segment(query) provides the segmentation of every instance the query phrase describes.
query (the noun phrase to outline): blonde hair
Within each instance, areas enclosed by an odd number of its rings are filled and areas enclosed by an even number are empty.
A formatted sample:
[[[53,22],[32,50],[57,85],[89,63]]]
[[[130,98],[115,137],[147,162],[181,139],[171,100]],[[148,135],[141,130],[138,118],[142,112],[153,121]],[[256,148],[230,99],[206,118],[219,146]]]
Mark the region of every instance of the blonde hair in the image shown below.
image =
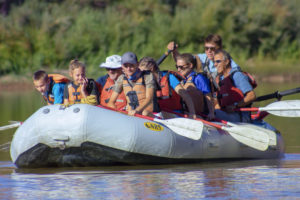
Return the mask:
[[[81,67],[82,68],[85,70],[85,66],[86,68],[85,64],[79,61],[77,60],[79,59],[73,59],[75,60],[71,60],[69,66],[69,73],[73,73],[73,70]]]

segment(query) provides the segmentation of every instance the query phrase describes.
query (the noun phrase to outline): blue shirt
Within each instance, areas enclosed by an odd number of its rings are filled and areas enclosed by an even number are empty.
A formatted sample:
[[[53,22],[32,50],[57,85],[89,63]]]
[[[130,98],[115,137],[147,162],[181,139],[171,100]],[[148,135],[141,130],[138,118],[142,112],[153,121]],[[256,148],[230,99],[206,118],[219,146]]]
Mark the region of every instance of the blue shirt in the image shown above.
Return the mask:
[[[62,104],[64,99],[64,93],[65,83],[55,83],[52,88],[51,93],[51,94],[47,94],[47,96],[52,94],[53,95],[54,99],[53,105],[54,104]]]
[[[169,83],[172,89],[175,90],[175,89],[180,83],[180,82],[174,74],[170,73],[169,74]],[[168,73],[167,71],[164,71],[160,72],[162,77],[166,75]]]
[[[244,95],[248,92],[254,89],[250,83],[248,76],[247,76],[241,72],[236,69],[231,69],[230,74],[231,78],[232,76],[233,83],[235,87],[241,90]]]
[[[210,86],[210,82],[209,81],[206,77],[201,74],[197,74],[196,76],[196,72],[192,71],[187,77],[184,82],[192,76],[193,76],[193,79],[192,80],[197,89],[201,91],[204,95],[211,92]]]
[[[211,73],[216,73],[217,71],[216,67],[214,66],[214,62],[212,60],[208,59],[206,54],[204,53],[200,54],[198,54],[198,56],[200,59],[203,67],[205,66],[205,62],[207,58],[208,60],[208,68]],[[241,70],[239,66],[231,59],[231,66],[234,70],[236,67],[236,69]]]

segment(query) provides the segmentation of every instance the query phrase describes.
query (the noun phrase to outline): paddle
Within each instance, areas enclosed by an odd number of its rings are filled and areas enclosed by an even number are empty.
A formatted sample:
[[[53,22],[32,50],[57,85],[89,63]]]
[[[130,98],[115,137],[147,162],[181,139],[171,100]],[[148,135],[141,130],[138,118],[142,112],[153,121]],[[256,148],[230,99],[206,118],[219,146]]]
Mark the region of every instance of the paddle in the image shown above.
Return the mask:
[[[173,131],[179,135],[195,140],[199,140],[201,137],[203,129],[203,123],[191,119],[185,118],[177,118],[165,120],[151,117],[138,114],[135,114],[136,117],[142,118],[160,123],[166,126]],[[116,110],[112,108],[106,106],[98,105],[98,107],[100,107],[114,111],[119,112],[126,114],[128,113],[125,111]]]
[[[168,49],[168,51],[166,52],[156,61],[157,65],[160,65],[170,53],[172,51]]]
[[[300,93],[300,87],[298,88],[296,88],[287,90],[280,92],[276,91],[276,92],[269,94],[258,97],[257,97],[255,101],[257,102],[258,101],[262,101],[271,99],[275,98],[279,100],[284,96],[290,95],[293,94]]]
[[[2,126],[0,127],[0,131],[6,130],[18,127],[23,123],[19,121],[10,121],[11,124],[9,125]]]
[[[272,114],[277,116],[288,117],[300,117],[300,100],[288,100],[284,101],[280,101],[276,102],[270,104],[265,107],[255,108],[256,107],[248,108],[240,108],[236,110],[240,111],[251,111],[255,112],[260,111],[265,111]]]
[[[269,145],[269,135],[265,132],[263,130],[252,128],[246,125],[239,124],[239,125],[222,120],[216,120],[226,125],[228,126],[221,125],[201,119],[197,118],[196,120],[202,121],[202,122],[206,124],[214,127],[218,129],[221,129],[228,132],[230,135],[238,141],[246,145],[258,150],[263,151],[267,150]],[[186,117],[186,115],[171,111],[168,110],[167,112],[170,112],[178,115],[179,116]]]

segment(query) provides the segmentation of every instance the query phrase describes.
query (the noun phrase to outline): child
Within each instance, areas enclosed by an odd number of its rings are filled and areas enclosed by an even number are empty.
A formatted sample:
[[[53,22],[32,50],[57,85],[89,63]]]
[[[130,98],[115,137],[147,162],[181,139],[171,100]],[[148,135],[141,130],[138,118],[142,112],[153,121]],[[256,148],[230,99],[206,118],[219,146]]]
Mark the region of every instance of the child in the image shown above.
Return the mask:
[[[44,99],[48,104],[48,105],[57,104],[62,104],[64,99],[64,90],[66,83],[70,81],[64,76],[59,74],[50,74],[48,75],[45,71],[41,70],[34,72],[33,79],[33,83],[35,87],[42,95]]]
[[[76,59],[70,62],[69,67],[69,75],[72,77],[73,81],[69,83],[65,86],[64,93],[64,104],[66,105],[80,103],[84,103],[94,105],[98,105],[99,103],[99,91],[95,81],[92,79],[87,79],[85,73],[85,64],[84,64]]]

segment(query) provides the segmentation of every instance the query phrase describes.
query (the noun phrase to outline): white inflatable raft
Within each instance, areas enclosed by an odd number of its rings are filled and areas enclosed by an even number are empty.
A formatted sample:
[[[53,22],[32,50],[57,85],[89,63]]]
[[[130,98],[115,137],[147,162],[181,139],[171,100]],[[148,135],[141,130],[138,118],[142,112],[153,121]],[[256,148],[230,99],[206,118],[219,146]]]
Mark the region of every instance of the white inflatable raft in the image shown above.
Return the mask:
[[[200,139],[196,140],[177,134],[167,127],[162,124],[141,118],[129,116],[113,111],[98,107],[84,104],[77,104],[63,109],[60,105],[46,106],[41,108],[30,117],[19,127],[14,135],[11,145],[11,157],[16,166],[20,168],[45,167],[88,166],[115,165],[126,164],[134,165],[139,164],[162,164],[177,163],[198,162],[210,159],[260,159],[279,158],[283,156],[283,143],[281,135],[270,130],[266,130],[270,137],[270,141],[267,150],[263,151],[257,150],[239,142],[225,131],[215,128],[211,126],[205,125]]]

